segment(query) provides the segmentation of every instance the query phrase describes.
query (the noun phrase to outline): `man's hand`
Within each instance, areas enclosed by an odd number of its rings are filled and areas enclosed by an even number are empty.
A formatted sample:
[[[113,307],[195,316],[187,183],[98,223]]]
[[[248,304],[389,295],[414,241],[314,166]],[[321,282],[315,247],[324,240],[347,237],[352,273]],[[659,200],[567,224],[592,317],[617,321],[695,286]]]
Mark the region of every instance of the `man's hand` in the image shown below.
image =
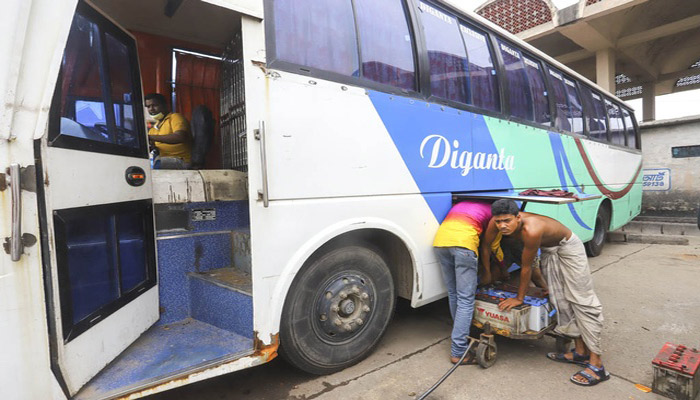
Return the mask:
[[[518,306],[522,304],[523,304],[523,300],[520,300],[516,298],[509,298],[504,300],[499,303],[499,310],[504,311],[508,311],[514,307]]]

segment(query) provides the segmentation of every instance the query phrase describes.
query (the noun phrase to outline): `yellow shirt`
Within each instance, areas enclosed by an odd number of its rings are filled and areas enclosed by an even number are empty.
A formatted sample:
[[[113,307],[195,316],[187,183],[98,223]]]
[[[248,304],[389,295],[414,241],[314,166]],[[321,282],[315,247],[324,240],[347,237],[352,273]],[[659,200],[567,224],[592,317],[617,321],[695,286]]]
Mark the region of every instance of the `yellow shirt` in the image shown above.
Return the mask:
[[[171,134],[177,131],[186,131],[188,134],[188,138],[184,143],[170,144],[155,141],[155,145],[158,149],[161,157],[175,157],[183,159],[188,164],[191,159],[191,139],[189,138],[190,130],[189,124],[186,118],[182,115],[178,113],[169,113],[165,118],[149,130],[149,135],[164,135]]]

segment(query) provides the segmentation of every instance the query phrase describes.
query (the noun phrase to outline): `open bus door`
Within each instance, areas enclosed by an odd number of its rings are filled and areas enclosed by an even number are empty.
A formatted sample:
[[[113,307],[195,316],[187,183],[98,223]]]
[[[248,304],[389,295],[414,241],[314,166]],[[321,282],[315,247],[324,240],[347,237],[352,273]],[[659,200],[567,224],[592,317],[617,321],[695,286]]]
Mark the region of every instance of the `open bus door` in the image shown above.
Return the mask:
[[[44,249],[44,271],[47,290],[47,305],[53,372],[71,396],[136,339],[158,319],[158,301],[151,179],[143,112],[142,95],[135,40],[131,35],[86,3],[78,2],[64,51],[50,113],[47,134],[35,143],[40,221]]]

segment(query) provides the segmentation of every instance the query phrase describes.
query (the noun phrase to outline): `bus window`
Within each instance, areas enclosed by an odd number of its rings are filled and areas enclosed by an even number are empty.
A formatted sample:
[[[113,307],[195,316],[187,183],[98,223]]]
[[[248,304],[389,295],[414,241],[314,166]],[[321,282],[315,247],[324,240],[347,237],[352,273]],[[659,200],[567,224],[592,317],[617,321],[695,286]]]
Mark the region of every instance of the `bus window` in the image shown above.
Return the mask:
[[[583,112],[581,103],[576,84],[573,80],[564,77],[565,86],[569,108],[569,124],[572,126],[572,133],[583,134],[584,130],[583,123]]]
[[[622,111],[624,120],[627,143],[627,146],[634,149],[636,148],[636,132],[634,123],[631,114],[627,110],[623,108]]]
[[[618,145],[625,146],[625,137],[624,126],[620,109],[621,108],[607,99],[605,99],[606,109],[607,107],[607,112],[610,122],[610,139],[611,143]]]
[[[133,106],[131,102],[133,90],[132,70],[129,66],[134,64],[130,59],[130,55],[127,46],[116,39],[111,34],[105,33],[107,55],[109,66],[109,79],[111,83],[111,94],[114,105],[116,130],[115,133],[117,144],[132,147],[139,147],[138,134],[133,119]]]
[[[60,89],[64,95],[60,105],[60,132],[58,136],[66,135],[88,140],[109,143],[113,141],[107,128],[106,110],[100,79],[99,65],[100,55],[100,35],[97,25],[79,14],[75,14],[75,22],[70,32],[62,64],[62,72],[60,78]]]
[[[274,2],[275,55],[278,59],[303,66],[337,73],[348,76],[358,74],[359,66],[356,35],[351,0],[330,0],[326,1],[308,0],[279,0]]]
[[[586,86],[581,86],[581,93],[583,102],[586,106],[586,117],[588,125],[589,133],[590,138],[600,141],[607,141],[607,122],[605,114],[605,108],[601,97],[596,93],[592,92],[590,88]]]
[[[526,56],[523,56],[523,60],[525,65],[525,70],[528,76],[533,99],[534,113],[534,122],[550,125],[551,119],[548,96],[541,68],[539,62]]]
[[[405,90],[416,90],[414,56],[412,41],[404,8],[401,1],[354,0],[355,4],[362,56],[362,77],[372,81],[390,85]],[[310,3],[316,4],[317,0],[309,0]]]
[[[431,94],[438,97],[463,103],[468,103],[468,67],[465,49],[459,31],[457,20],[453,17],[421,1],[419,6],[422,25],[425,33],[425,39],[430,66]]]
[[[510,110],[510,114],[515,117],[527,120],[534,121],[532,102],[532,97],[520,51],[503,42],[499,38],[498,42],[504,65],[508,87]]]
[[[567,100],[567,94],[564,82],[564,79],[562,74],[550,68],[549,69],[549,80],[551,84],[553,99],[555,102],[555,113],[554,117],[555,127],[571,133],[572,129],[571,122],[569,116],[569,108]]]
[[[460,28],[467,50],[469,66],[471,104],[480,108],[493,111],[500,111],[500,99],[497,78],[490,47],[486,34],[468,25],[460,24]]]

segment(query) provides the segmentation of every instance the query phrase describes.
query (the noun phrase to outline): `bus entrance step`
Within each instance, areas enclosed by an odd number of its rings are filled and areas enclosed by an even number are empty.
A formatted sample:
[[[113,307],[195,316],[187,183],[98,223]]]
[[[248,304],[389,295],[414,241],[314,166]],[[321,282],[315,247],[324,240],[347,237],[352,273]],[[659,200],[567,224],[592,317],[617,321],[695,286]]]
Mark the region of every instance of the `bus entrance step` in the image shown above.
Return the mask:
[[[249,338],[253,338],[253,309],[252,302],[251,279],[250,275],[237,269],[229,267],[211,270],[201,273],[189,273],[189,292],[190,313],[191,317],[222,329],[228,330]]]

